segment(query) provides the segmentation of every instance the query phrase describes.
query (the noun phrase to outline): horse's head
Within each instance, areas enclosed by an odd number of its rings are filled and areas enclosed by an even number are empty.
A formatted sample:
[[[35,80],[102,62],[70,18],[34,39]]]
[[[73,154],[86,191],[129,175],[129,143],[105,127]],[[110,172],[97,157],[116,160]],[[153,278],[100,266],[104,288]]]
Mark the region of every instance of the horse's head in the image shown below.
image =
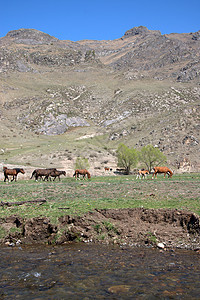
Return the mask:
[[[20,172],[23,174],[25,174],[24,168],[23,170],[21,167]]]
[[[3,171],[7,169],[7,167],[3,166]]]
[[[65,176],[66,176],[66,172],[64,171],[61,173]]]

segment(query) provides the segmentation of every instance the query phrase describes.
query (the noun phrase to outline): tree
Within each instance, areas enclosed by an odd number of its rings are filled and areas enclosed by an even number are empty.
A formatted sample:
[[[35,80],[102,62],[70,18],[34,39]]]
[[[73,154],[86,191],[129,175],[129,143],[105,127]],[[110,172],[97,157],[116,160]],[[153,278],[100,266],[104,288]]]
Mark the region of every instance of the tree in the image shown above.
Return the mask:
[[[150,172],[153,167],[161,164],[166,163],[167,160],[165,155],[157,148],[156,148],[152,145],[147,145],[142,148],[139,154],[139,161],[145,165],[149,172]]]
[[[117,166],[125,169],[127,175],[131,173],[130,172],[131,167],[136,167],[138,160],[138,152],[137,150],[133,148],[129,148],[125,145],[121,143],[118,147],[117,152],[117,157],[118,161]]]
[[[78,157],[76,160],[75,165],[75,169],[89,169],[90,166],[87,158],[83,157]]]

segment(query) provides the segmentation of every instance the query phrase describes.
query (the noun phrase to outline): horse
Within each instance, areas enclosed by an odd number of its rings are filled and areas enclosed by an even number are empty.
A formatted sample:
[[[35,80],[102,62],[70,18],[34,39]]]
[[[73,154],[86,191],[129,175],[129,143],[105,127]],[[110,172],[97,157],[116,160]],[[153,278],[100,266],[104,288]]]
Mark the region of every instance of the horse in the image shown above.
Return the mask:
[[[112,168],[106,167],[104,167],[104,170],[107,171],[112,171]]]
[[[137,178],[141,179],[142,177],[144,180],[149,173],[149,171],[147,170],[141,169],[143,170],[138,170],[138,172],[136,178],[137,180]]]
[[[91,178],[91,174],[85,169],[76,169],[74,175],[73,173],[73,178],[75,175],[76,180],[79,179],[79,175],[82,175],[84,180],[85,178],[86,180],[86,174],[89,180]]]
[[[157,178],[157,174],[160,173],[164,173],[164,177],[165,179],[165,175],[168,174],[168,178],[169,177],[171,178],[173,174],[173,172],[167,167],[155,167],[153,168],[154,172],[152,178],[153,179],[155,175],[155,178]]]
[[[56,168],[51,168],[47,169],[35,169],[32,174],[30,178],[31,180],[34,176],[35,177],[35,181],[37,181],[39,177],[45,181],[46,179],[48,182],[48,179],[50,175],[51,172],[56,170]],[[43,178],[42,176],[44,176],[44,180]]]
[[[53,179],[54,182],[57,177],[58,177],[60,182],[60,175],[62,175],[66,176],[66,172],[65,171],[61,171],[54,169],[56,170],[52,170],[49,175],[51,176],[49,177],[54,177],[54,181]]]
[[[9,169],[7,167],[3,167],[4,177],[4,181],[5,183],[7,178],[9,182],[9,177],[8,177],[9,175],[14,177],[12,179],[11,181],[15,181],[14,180],[16,181],[18,173],[26,174],[25,173],[25,172],[23,168],[19,168]]]

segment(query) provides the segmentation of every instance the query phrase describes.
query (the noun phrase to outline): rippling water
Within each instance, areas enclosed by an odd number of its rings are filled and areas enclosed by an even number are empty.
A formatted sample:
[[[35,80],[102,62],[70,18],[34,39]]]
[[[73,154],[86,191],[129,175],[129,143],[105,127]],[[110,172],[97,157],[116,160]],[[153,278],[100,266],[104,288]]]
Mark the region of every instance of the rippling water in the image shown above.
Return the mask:
[[[155,249],[127,248],[121,248],[117,246],[111,246],[84,244],[72,244],[64,246],[14,247],[0,247],[0,270],[1,274],[0,285],[0,299],[114,299],[200,299],[200,255],[193,251],[176,250],[175,252],[169,251],[161,252]]]

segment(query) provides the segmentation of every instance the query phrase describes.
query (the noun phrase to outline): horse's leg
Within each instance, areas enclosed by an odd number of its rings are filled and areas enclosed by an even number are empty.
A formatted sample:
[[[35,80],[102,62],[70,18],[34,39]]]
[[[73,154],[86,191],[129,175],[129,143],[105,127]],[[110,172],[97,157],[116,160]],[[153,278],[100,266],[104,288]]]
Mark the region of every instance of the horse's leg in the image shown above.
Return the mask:
[[[5,183],[7,178],[9,183],[9,178],[5,173],[4,177],[5,176],[4,181]]]

